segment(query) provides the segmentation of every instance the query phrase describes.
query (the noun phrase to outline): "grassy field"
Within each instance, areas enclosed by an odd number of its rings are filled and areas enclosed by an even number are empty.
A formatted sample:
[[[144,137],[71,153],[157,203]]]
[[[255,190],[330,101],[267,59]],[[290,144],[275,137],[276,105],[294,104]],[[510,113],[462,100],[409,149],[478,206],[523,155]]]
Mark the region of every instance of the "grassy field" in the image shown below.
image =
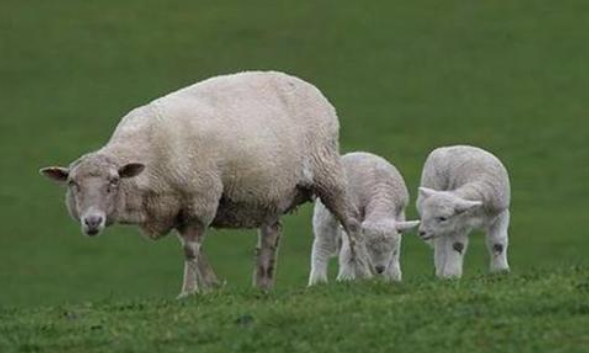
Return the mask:
[[[268,2],[264,1],[80,1],[0,0],[0,270],[1,350],[37,351],[53,345],[104,348],[112,340],[122,349],[169,346],[181,351],[185,342],[199,343],[211,348],[245,350],[273,345],[282,324],[293,340],[277,344],[276,351],[290,343],[295,351],[305,349],[305,332],[321,333],[315,337],[324,348],[341,341],[342,352],[375,342],[419,351],[432,347],[449,350],[460,329],[466,329],[464,344],[507,345],[521,332],[522,351],[543,347],[570,352],[588,341],[578,331],[586,327],[587,307],[577,305],[587,294],[573,285],[587,280],[589,237],[586,224],[589,207],[589,100],[589,3],[570,0],[473,1],[469,0]],[[68,218],[61,191],[36,173],[41,166],[68,163],[84,153],[102,146],[124,113],[161,95],[207,77],[248,69],[271,69],[289,72],[316,84],[339,110],[342,151],[367,150],[384,156],[398,165],[414,195],[423,162],[431,149],[441,145],[461,143],[477,144],[498,154],[512,173],[513,199],[510,256],[514,277],[496,281],[482,276],[488,265],[482,237],[474,234],[467,259],[466,278],[461,285],[434,282],[430,249],[412,236],[403,241],[402,265],[407,284],[400,286],[373,285],[337,286],[304,293],[312,238],[309,205],[285,220],[285,235],[280,254],[276,293],[265,299],[249,292],[255,232],[212,231],[205,245],[213,266],[228,283],[222,293],[181,303],[167,302],[179,292],[182,263],[181,251],[173,235],[156,243],[143,239],[135,228],[115,227],[96,240],[80,236],[79,226]],[[238,315],[253,314],[253,325],[235,326]],[[172,321],[200,323],[193,327],[168,327]],[[350,314],[346,321],[331,316],[343,310]],[[237,335],[234,343],[218,341],[226,335]],[[485,315],[482,325],[467,320]],[[418,333],[403,341],[405,333],[417,329]],[[444,341],[441,330],[448,330],[452,338]],[[50,341],[56,335],[64,336],[62,343]],[[208,335],[191,337],[197,328]],[[274,336],[261,337],[267,327]],[[309,311],[296,309],[314,303]],[[543,270],[548,279],[533,274]],[[586,270],[572,273],[574,265]],[[70,310],[77,319],[67,320]],[[325,312],[328,319],[313,316]],[[503,305],[502,297],[514,299]]]
[[[402,285],[394,286],[381,282],[334,285],[287,291],[279,290],[267,296],[251,290],[223,292],[183,301],[163,300],[104,300],[73,305],[0,311],[0,350],[5,353],[16,352],[236,352],[441,352],[585,352],[589,343],[589,302],[589,267],[577,267],[547,272],[531,272],[525,275],[505,277],[475,277],[459,282],[435,282],[427,278],[411,280]]]

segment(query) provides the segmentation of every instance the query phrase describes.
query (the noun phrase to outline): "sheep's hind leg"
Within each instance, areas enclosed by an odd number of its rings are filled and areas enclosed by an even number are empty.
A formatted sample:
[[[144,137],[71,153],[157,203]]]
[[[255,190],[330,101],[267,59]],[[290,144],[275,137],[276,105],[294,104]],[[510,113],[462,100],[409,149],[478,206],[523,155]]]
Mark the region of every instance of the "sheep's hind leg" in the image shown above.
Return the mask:
[[[256,266],[254,274],[254,286],[265,291],[271,289],[274,283],[274,277],[277,253],[282,231],[282,227],[279,221],[272,224],[264,225],[259,229],[258,244],[256,250]]]
[[[338,155],[332,159],[330,165],[333,169],[328,171],[320,169],[316,172],[315,179],[315,191],[324,205],[341,224],[345,231],[349,244],[349,258],[350,264],[355,268],[355,272],[358,276],[370,278],[371,274],[367,261],[367,257],[364,250],[362,232],[359,221],[360,217],[358,211],[351,201],[346,188],[346,180],[340,160]]]
[[[206,255],[205,254],[204,249],[201,248],[199,255],[199,259],[197,265],[197,280],[199,287],[206,291],[207,290],[222,287],[223,283],[219,280],[211,266]]]
[[[490,259],[490,272],[509,272],[509,266],[507,258],[508,238],[508,230],[510,219],[510,215],[509,210],[506,210],[496,218],[487,231],[486,243]]]
[[[199,269],[199,260],[201,245],[205,235],[205,227],[199,224],[194,224],[185,226],[179,231],[179,236],[184,253],[185,259],[183,283],[180,295],[177,297],[180,299],[191,295],[199,291],[198,283]],[[204,269],[200,267],[201,271]],[[205,262],[203,265],[207,265]]]

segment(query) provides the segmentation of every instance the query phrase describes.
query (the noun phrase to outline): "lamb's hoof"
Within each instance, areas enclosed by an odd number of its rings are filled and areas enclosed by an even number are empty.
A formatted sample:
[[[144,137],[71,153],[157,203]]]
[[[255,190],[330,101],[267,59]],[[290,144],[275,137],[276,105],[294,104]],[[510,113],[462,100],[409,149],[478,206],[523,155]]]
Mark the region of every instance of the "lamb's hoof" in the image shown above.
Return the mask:
[[[317,278],[312,278],[309,280],[308,287],[312,287],[313,286],[327,284],[328,282],[326,278],[316,277]]]
[[[460,280],[461,276],[461,274],[451,273],[443,273],[439,275],[438,274],[438,278],[441,280],[446,281],[455,281]]]
[[[182,300],[195,295],[198,293],[197,290],[193,290],[191,291],[184,291],[179,294],[176,298],[178,300]]]
[[[384,276],[384,280],[387,282],[393,282],[397,283],[402,282],[402,276],[400,273],[397,273],[393,274],[387,274]]]
[[[508,267],[500,267],[496,268],[492,268],[490,269],[490,273],[494,275],[504,275],[509,274],[510,270],[510,268]]]
[[[352,272],[343,272],[339,274],[338,275],[336,279],[339,282],[347,282],[355,280],[355,276],[356,277]]]

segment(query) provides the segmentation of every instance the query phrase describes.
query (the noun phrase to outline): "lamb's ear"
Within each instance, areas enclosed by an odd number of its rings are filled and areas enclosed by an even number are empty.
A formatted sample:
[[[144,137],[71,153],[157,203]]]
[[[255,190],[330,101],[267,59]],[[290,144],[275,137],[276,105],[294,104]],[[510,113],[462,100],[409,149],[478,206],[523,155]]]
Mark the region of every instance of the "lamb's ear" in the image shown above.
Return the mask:
[[[416,227],[420,224],[420,220],[417,220],[413,221],[406,221],[396,222],[395,226],[398,232],[400,233],[404,233]]]
[[[480,206],[483,204],[481,201],[473,201],[461,199],[455,204],[454,208],[456,213],[462,213],[464,212]]]
[[[39,170],[40,174],[54,181],[61,182],[59,183],[64,183],[68,178],[69,174],[69,170],[67,168],[61,167],[51,166],[53,167],[46,167]]]
[[[143,172],[145,168],[145,165],[140,163],[129,163],[119,168],[118,172],[120,177],[123,178],[131,178],[136,176]]]
[[[370,230],[380,232],[388,232],[396,226],[396,223],[394,219],[384,219],[375,222],[371,221],[365,221],[361,224],[361,228],[363,231],[368,230]]]
[[[438,192],[438,191],[435,190],[430,188],[424,187],[419,187],[419,194],[424,198],[430,197],[431,196]]]

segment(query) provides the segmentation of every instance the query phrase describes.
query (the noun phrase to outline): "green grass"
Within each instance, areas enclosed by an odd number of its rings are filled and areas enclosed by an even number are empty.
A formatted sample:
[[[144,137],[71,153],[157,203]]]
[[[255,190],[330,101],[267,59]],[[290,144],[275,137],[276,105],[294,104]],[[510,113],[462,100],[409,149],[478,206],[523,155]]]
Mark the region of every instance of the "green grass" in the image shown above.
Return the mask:
[[[392,285],[380,282],[333,285],[286,291],[280,290],[268,295],[253,291],[220,292],[183,301],[163,300],[105,300],[72,305],[0,311],[0,351],[5,352],[188,352],[356,352],[360,351],[383,352],[397,351],[402,352],[585,352],[589,342],[589,302],[589,267],[574,267],[558,271],[532,272],[522,276],[478,276],[459,282],[437,282],[427,278],[413,279],[402,285]]]
[[[522,293],[519,307],[542,311],[542,292],[566,290],[575,279],[568,269],[573,265],[588,266],[589,154],[589,64],[589,2],[570,0],[473,1],[469,0],[370,1],[185,1],[125,0],[79,1],[1,0],[0,13],[0,307],[5,308],[2,324],[12,341],[0,337],[5,347],[32,351],[44,349],[55,333],[79,337],[78,348],[95,338],[97,348],[108,336],[106,327],[80,335],[92,318],[122,326],[127,313],[141,319],[120,327],[121,347],[155,343],[143,340],[133,343],[131,333],[156,319],[169,328],[175,314],[193,316],[208,324],[207,333],[219,325],[225,332],[254,333],[265,319],[276,325],[297,306],[318,300],[314,312],[336,312],[338,307],[354,308],[347,321],[334,318],[322,328],[320,318],[309,319],[309,328],[320,333],[318,342],[327,346],[370,345],[370,339],[347,342],[344,326],[349,324],[378,341],[387,337],[367,332],[373,323],[390,329],[391,342],[407,349],[444,348],[462,335],[443,341],[437,332],[466,326],[467,332],[479,332],[461,314],[481,304],[461,301],[463,308],[453,307],[432,314],[424,332],[437,335],[400,339],[410,317],[423,315],[420,304],[435,303],[446,294],[468,299],[476,288],[490,297]],[[218,274],[229,282],[223,294],[180,304],[160,301],[175,297],[180,288],[182,255],[174,236],[155,243],[143,239],[135,228],[114,227],[97,240],[81,237],[78,225],[68,218],[63,201],[63,191],[40,177],[36,170],[48,164],[65,164],[105,143],[119,120],[130,109],[173,90],[211,76],[248,69],[273,69],[289,72],[316,84],[339,110],[342,151],[367,150],[382,155],[399,166],[414,196],[424,159],[433,148],[444,144],[470,143],[492,150],[506,163],[512,177],[513,195],[510,259],[515,278],[496,282],[476,278],[488,266],[482,237],[474,234],[467,257],[466,277],[460,287],[435,283],[432,278],[432,250],[411,236],[403,243],[402,266],[407,284],[400,287],[370,286],[324,288],[304,295],[312,237],[309,205],[287,218],[277,274],[277,292],[262,301],[253,294],[238,294],[250,287],[255,232],[212,231],[204,246]],[[522,338],[521,350],[534,350],[537,341],[549,343],[554,332],[578,332],[576,317],[557,294],[549,311],[508,321],[504,327],[532,335],[525,321],[547,332]],[[172,336],[157,343],[181,349],[183,340],[210,339],[221,336],[191,336],[187,328],[170,328]],[[77,320],[64,320],[53,306],[65,306],[89,314]],[[256,319],[251,329],[232,325],[241,312],[251,311]],[[522,280],[539,269],[561,275],[529,283]],[[377,316],[363,296],[401,305],[381,305]],[[490,346],[512,340],[517,331],[510,332],[494,340],[480,339]],[[308,322],[287,323],[286,332],[305,332]],[[222,313],[225,305],[232,309],[219,319],[199,315]],[[553,341],[553,350],[567,350],[566,342]],[[118,310],[136,303],[143,305],[143,310]],[[502,314],[512,312],[489,299]],[[368,319],[365,328],[352,314]],[[297,334],[290,344],[305,344]],[[409,307],[403,298],[416,299]],[[250,342],[242,335],[236,342]]]

